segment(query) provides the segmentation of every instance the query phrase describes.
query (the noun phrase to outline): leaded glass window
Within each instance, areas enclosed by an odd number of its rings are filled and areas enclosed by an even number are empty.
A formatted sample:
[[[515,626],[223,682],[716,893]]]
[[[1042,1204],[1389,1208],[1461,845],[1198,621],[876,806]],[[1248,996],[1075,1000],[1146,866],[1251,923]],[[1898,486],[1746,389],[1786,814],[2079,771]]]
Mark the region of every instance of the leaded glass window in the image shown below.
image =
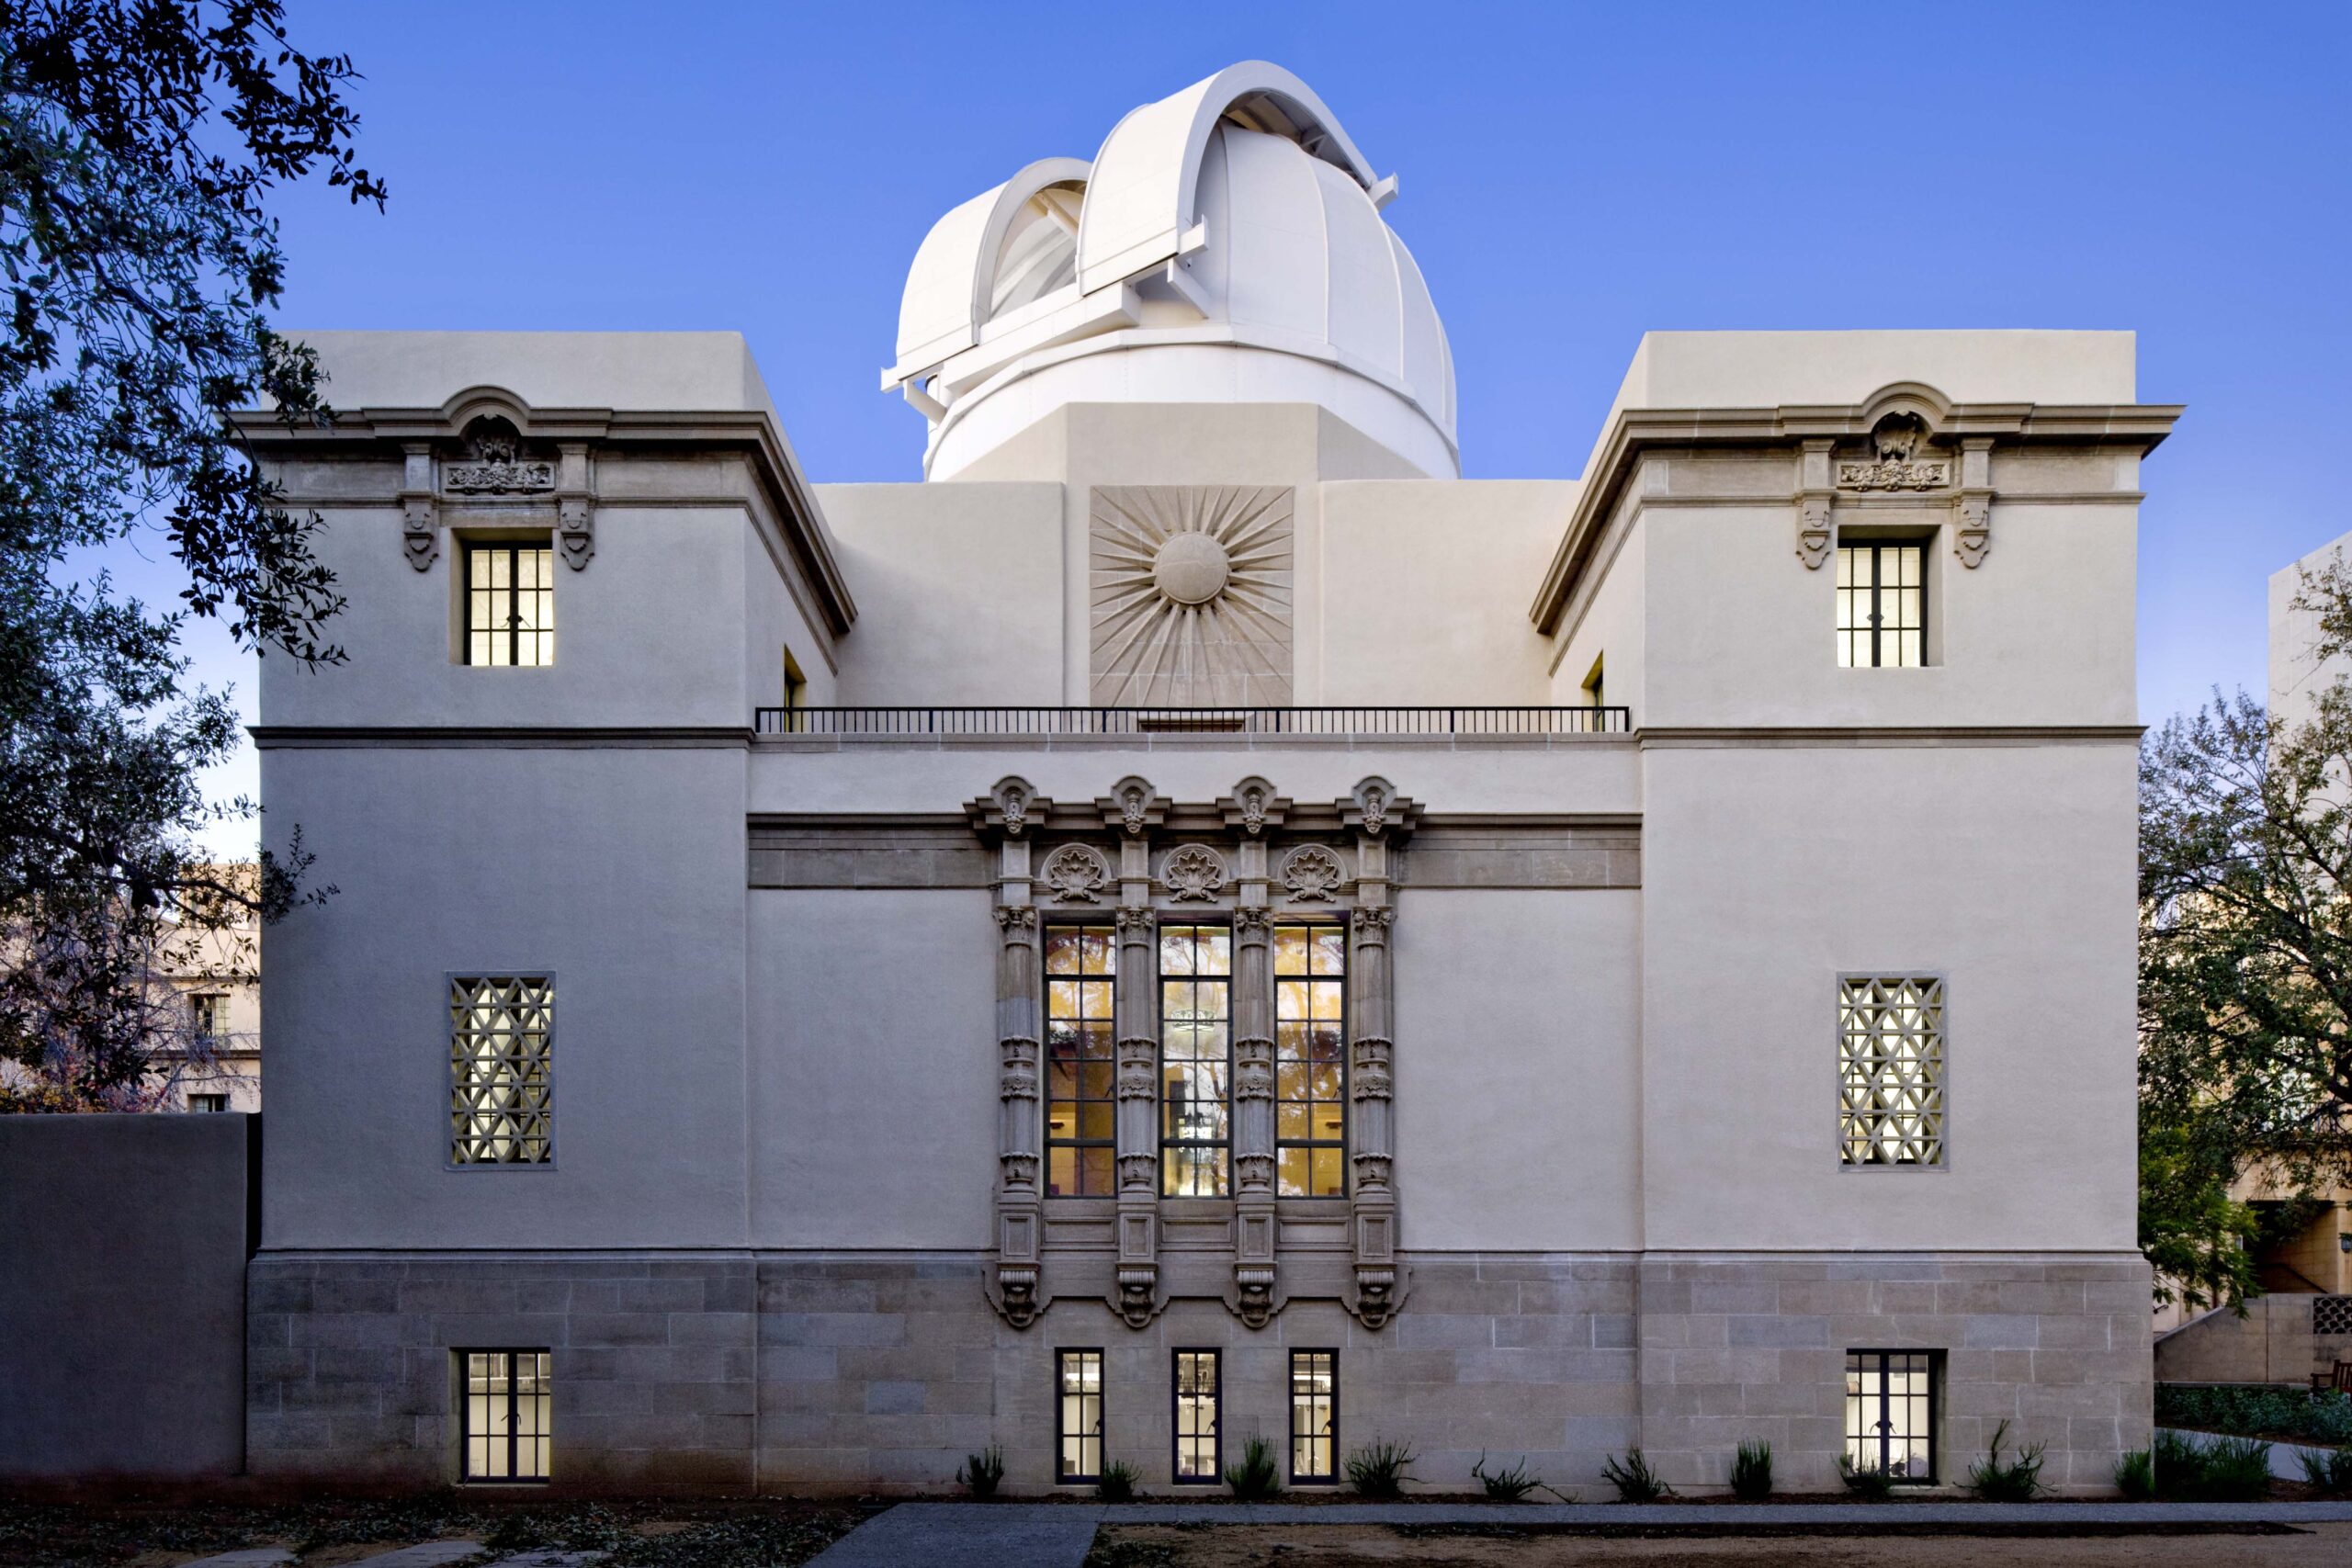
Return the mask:
[[[1219,1354],[1215,1350],[1174,1350],[1173,1478],[1177,1483],[1216,1484],[1221,1476],[1221,1381]]]
[[[1224,1198],[1229,1191],[1230,931],[1222,925],[1165,925],[1159,929],[1161,1056],[1161,1163],[1164,1196]]]
[[[1345,1195],[1346,931],[1337,923],[1277,925],[1274,931],[1276,1035],[1277,1192],[1283,1197],[1339,1197]]]
[[[544,1482],[549,1478],[551,1455],[551,1354],[544,1349],[469,1350],[458,1352],[466,1386],[460,1401],[461,1448],[464,1480],[470,1482]]]
[[[450,982],[452,1165],[534,1165],[552,1161],[552,981],[547,976],[454,977]]]
[[[552,548],[525,545],[477,543],[466,546],[465,662],[474,666],[541,666],[552,664],[554,631]]]
[[[1048,1196],[1113,1196],[1115,1191],[1114,1014],[1117,946],[1114,928],[1108,925],[1051,925],[1045,931],[1047,1052],[1046,1114],[1047,1191]]]
[[[1101,1349],[1064,1349],[1057,1351],[1057,1480],[1063,1483],[1088,1483],[1101,1480],[1102,1462],[1103,1400],[1103,1355]]]
[[[1855,1471],[1881,1471],[1897,1481],[1923,1483],[1935,1480],[1934,1352],[1853,1350],[1846,1358],[1846,1438],[1848,1461]]]
[[[1945,1119],[1944,982],[1938,976],[1849,976],[1841,979],[1839,1007],[1841,1162],[1848,1166],[1940,1166],[1944,1160]]]
[[[1926,664],[1925,547],[1918,543],[1884,542],[1840,546],[1837,552],[1837,649],[1839,667],[1917,667]]]
[[[1290,1353],[1290,1403],[1291,1480],[1294,1484],[1329,1483],[1337,1480],[1336,1453],[1338,1399],[1336,1379],[1336,1350],[1295,1350]]]

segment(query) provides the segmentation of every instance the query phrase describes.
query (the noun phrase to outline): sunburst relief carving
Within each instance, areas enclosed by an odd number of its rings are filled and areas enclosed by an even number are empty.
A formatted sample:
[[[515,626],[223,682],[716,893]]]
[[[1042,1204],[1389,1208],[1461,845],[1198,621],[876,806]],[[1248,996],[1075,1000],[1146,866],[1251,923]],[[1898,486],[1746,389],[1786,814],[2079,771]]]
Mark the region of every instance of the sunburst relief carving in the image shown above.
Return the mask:
[[[1182,706],[1287,705],[1292,700],[1292,621],[1293,491],[1281,487],[1101,487],[1091,492],[1091,701],[1102,705]]]

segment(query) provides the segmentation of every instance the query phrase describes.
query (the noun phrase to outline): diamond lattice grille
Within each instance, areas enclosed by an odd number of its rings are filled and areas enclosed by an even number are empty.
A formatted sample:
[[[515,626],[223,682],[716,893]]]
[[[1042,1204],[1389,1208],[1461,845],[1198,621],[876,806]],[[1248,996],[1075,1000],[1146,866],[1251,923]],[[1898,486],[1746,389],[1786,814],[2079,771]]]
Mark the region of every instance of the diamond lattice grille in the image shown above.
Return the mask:
[[[551,1049],[553,987],[544,976],[452,979],[450,1001],[452,1027],[451,1070],[452,1160],[456,1164],[538,1164],[552,1159]]]
[[[1941,978],[1923,977],[1849,977],[1840,981],[1840,1115],[1842,1162],[1847,1165],[1941,1165],[1944,1157],[1944,992]]]

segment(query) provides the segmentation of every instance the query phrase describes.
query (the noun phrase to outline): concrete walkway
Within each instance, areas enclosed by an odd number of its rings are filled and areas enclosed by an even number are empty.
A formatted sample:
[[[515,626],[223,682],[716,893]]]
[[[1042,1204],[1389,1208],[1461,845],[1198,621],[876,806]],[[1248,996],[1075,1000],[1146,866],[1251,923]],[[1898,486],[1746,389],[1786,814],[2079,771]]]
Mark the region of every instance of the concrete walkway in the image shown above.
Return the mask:
[[[479,1542],[469,1539],[451,1538],[394,1549],[355,1561],[348,1568],[442,1568],[475,1557],[483,1550]],[[284,1568],[298,1562],[294,1552],[283,1548],[251,1548],[192,1561],[182,1568]],[[567,1551],[541,1550],[495,1558],[490,1568],[585,1568],[608,1555],[601,1551]]]
[[[1511,1525],[1574,1529],[1694,1528],[1728,1534],[1823,1526],[1896,1533],[1920,1526],[2141,1526],[2154,1529],[2181,1524],[2352,1522],[2352,1503],[2208,1504],[2069,1502],[2021,1504],[1924,1503],[1796,1505],[1185,1504],[909,1503],[898,1505],[860,1527],[811,1562],[810,1568],[1080,1568],[1098,1524],[1369,1525]]]

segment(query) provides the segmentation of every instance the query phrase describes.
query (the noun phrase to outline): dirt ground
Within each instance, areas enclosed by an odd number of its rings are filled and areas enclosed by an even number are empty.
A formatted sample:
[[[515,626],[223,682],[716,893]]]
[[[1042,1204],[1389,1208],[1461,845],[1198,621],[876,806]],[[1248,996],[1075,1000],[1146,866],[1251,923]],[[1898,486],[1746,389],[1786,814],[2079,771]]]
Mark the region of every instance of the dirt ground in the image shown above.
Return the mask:
[[[1355,1526],[1107,1527],[1099,1532],[1088,1568],[1580,1568],[1599,1564],[1656,1565],[1659,1568],[1883,1568],[1894,1562],[1907,1568],[2313,1568],[2325,1563],[2352,1563],[2352,1523],[2296,1527],[2291,1533],[2053,1536],[1863,1535],[1748,1537],[1614,1537],[1524,1532],[1476,1534]]]

